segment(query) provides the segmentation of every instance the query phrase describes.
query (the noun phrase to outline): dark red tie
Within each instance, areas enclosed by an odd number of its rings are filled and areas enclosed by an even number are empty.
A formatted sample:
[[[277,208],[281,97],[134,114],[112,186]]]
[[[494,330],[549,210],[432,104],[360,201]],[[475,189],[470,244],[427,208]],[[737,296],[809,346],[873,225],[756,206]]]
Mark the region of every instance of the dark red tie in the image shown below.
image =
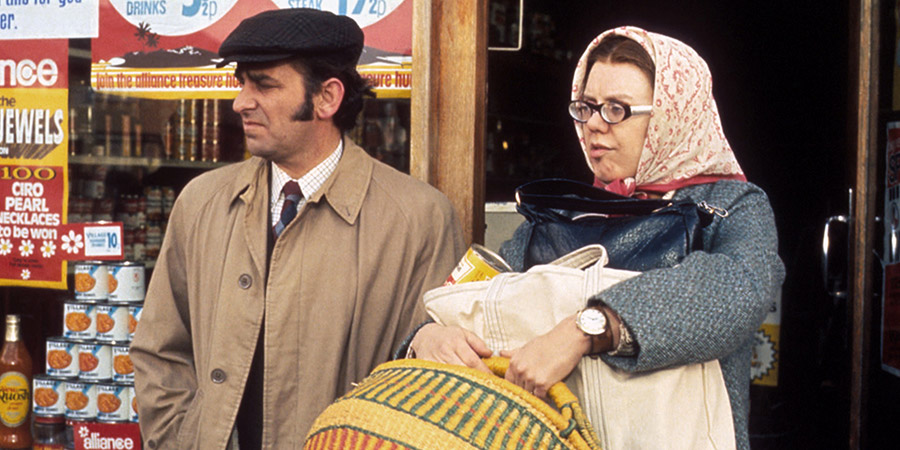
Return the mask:
[[[280,220],[272,227],[273,235],[276,240],[287,225],[297,215],[297,206],[302,194],[299,184],[295,181],[290,181],[284,185],[282,191],[285,196],[281,211]]]

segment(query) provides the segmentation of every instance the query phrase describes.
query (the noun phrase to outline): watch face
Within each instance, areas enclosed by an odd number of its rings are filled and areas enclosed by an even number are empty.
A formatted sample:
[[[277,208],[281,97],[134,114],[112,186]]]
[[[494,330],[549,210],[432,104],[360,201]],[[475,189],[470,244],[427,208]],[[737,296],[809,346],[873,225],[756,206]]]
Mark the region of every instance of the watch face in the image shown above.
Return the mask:
[[[605,314],[597,309],[589,308],[582,311],[578,316],[576,322],[579,328],[588,335],[598,335],[602,334],[606,331],[607,321]]]

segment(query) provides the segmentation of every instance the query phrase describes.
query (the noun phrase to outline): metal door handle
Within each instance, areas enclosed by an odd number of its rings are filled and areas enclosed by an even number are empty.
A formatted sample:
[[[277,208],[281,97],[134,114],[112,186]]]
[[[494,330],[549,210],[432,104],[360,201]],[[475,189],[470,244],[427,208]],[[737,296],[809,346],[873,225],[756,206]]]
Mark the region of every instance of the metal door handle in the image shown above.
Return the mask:
[[[828,294],[837,298],[846,298],[848,294],[847,289],[835,289],[835,285],[840,283],[831,283],[830,280],[837,277],[832,275],[830,268],[830,255],[832,251],[831,232],[831,225],[836,222],[847,224],[849,223],[849,217],[845,215],[838,215],[830,217],[826,220],[822,243],[823,259],[823,279],[825,284],[825,288]],[[843,275],[839,273],[837,276]]]

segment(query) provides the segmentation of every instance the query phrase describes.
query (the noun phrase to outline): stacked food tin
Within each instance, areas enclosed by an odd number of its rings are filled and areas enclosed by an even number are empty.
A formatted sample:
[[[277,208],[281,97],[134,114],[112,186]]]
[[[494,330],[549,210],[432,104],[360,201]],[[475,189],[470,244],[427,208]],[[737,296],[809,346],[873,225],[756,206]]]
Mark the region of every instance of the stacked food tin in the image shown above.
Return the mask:
[[[134,372],[129,353],[129,346],[141,315],[145,290],[145,268],[143,264],[132,262],[101,262],[92,261],[75,263],[74,297],[63,302],[63,336],[48,338],[46,342],[46,373],[34,376],[33,411],[37,417],[65,417],[69,422],[93,421],[105,423],[137,422],[137,410],[133,384]]]

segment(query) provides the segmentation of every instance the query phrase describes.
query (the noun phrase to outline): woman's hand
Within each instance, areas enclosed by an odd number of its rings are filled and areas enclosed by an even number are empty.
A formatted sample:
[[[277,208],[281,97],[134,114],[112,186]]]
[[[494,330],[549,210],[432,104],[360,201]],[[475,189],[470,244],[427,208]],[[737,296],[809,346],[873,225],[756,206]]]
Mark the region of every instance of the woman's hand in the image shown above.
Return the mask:
[[[450,364],[461,365],[480,370],[489,373],[493,373],[482,360],[482,358],[490,357],[493,353],[480,338],[470,331],[458,327],[444,326],[436,323],[432,323],[422,327],[416,334],[410,344],[410,348],[415,352],[416,358]]]
[[[517,349],[501,351],[501,356],[510,357],[510,362],[505,379],[521,387],[539,397],[544,398],[549,388],[557,382],[562,380],[572,372],[583,356],[590,351],[591,339],[576,327],[574,315],[565,319],[555,326],[550,332],[536,338]]]

